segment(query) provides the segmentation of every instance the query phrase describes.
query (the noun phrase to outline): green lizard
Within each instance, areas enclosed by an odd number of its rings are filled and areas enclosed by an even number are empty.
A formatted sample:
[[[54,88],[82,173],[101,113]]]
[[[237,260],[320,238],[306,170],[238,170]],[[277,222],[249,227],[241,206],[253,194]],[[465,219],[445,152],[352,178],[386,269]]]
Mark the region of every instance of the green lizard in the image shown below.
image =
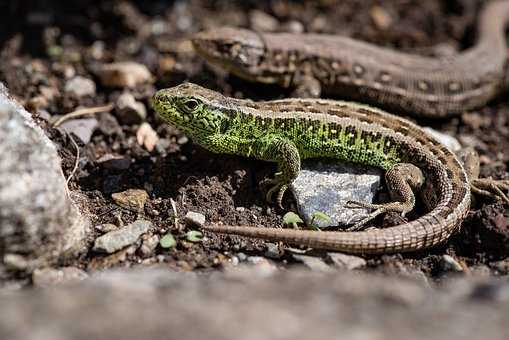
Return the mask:
[[[278,163],[278,171],[273,179],[268,180],[272,187],[267,194],[269,201],[275,193],[277,202],[281,204],[284,192],[300,172],[300,159],[324,157],[380,167],[386,171],[386,180],[393,202],[382,204],[371,204],[359,202],[350,202],[349,207],[366,207],[374,210],[361,224],[387,211],[394,211],[404,215],[413,209],[416,201],[414,191],[419,191],[429,212],[415,220],[390,228],[358,232],[321,232],[272,228],[208,225],[203,228],[216,232],[228,233],[305,245],[312,247],[356,253],[383,253],[412,251],[431,247],[446,240],[458,228],[469,209],[472,190],[490,195],[490,190],[507,201],[507,197],[501,190],[509,190],[509,181],[494,181],[487,179],[469,179],[464,167],[453,153],[416,125],[404,119],[371,107],[355,103],[316,99],[291,99],[260,102],[230,98],[193,84],[183,84],[176,87],[160,90],[154,95],[152,103],[155,110],[168,122],[175,125],[200,145],[213,152],[239,155]],[[479,168],[473,167],[472,171],[474,177]]]

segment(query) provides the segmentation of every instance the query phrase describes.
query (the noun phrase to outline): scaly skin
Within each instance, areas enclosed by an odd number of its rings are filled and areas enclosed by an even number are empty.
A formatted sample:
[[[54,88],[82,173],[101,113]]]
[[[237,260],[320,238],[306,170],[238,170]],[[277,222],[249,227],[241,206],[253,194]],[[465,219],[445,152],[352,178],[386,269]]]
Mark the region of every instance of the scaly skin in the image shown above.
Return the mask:
[[[419,116],[438,118],[456,115],[467,110],[482,106],[499,93],[504,84],[507,51],[505,39],[505,28],[509,18],[509,1],[492,1],[481,12],[478,28],[478,43],[471,48],[451,57],[433,58],[407,54],[346,37],[315,34],[259,33],[243,29],[227,28],[217,28],[197,34],[192,40],[196,51],[210,62],[224,67],[233,73],[248,80],[266,83],[276,83],[283,86],[296,88],[298,95],[317,97],[324,92]]]
[[[315,99],[291,99],[261,102],[228,98],[216,92],[191,84],[185,84],[172,88],[158,91],[153,98],[153,107],[168,122],[176,126],[205,148],[213,152],[239,155],[278,163],[280,171],[272,182],[280,200],[286,188],[299,173],[301,158],[328,157],[350,162],[375,166],[386,170],[386,178],[395,202],[374,206],[376,214],[392,210],[404,214],[413,208],[415,200],[412,190],[419,190],[430,212],[415,220],[390,228],[359,232],[322,232],[269,228],[218,226],[204,226],[208,230],[303,245],[318,248],[355,253],[384,253],[413,251],[430,247],[445,241],[459,226],[469,208],[470,200],[469,180],[463,167],[454,154],[416,125],[406,120],[365,105],[347,102]]]

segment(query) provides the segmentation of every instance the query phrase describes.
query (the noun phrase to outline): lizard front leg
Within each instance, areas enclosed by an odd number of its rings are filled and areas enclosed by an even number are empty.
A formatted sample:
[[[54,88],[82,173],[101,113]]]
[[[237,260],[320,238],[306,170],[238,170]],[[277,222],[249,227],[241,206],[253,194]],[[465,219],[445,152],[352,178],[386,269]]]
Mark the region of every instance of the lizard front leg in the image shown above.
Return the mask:
[[[262,186],[269,185],[271,186],[266,195],[267,201],[272,201],[272,196],[277,193],[276,202],[281,208],[283,196],[289,185],[293,182],[300,172],[300,156],[297,148],[294,143],[287,139],[270,134],[259,138],[255,140],[242,138],[237,136],[231,136],[227,134],[216,134],[209,137],[203,145],[209,150],[216,153],[237,154],[258,159],[277,163],[278,169],[273,179],[266,179],[260,183]]]
[[[277,162],[278,170],[273,179],[269,179],[262,181],[261,185],[269,185],[271,186],[266,195],[267,201],[272,201],[272,196],[277,192],[276,201],[279,207],[282,207],[282,202],[283,196],[288,187],[297,177],[300,171],[300,156],[297,148],[294,143],[286,139],[277,136],[269,135],[257,140],[253,145],[253,155],[255,158],[268,161]]]
[[[385,176],[386,182],[392,202],[380,204],[373,204],[364,202],[352,201],[348,201],[345,206],[349,208],[363,208],[374,209],[374,211],[347,230],[360,230],[365,224],[379,215],[391,211],[399,213],[403,217],[414,208],[416,200],[414,191],[421,189],[425,181],[424,175],[420,169],[414,165],[407,163],[398,163],[386,172]]]

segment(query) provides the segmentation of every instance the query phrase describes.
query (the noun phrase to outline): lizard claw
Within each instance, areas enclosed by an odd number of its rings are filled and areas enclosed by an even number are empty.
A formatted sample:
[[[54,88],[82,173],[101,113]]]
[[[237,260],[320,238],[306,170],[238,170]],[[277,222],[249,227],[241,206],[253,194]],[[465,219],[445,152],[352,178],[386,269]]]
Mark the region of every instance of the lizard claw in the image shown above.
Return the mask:
[[[282,205],[282,201],[284,194],[286,191],[288,187],[288,185],[284,183],[279,179],[277,175],[276,174],[276,178],[272,179],[267,179],[263,180],[260,184],[262,186],[270,186],[270,189],[267,191],[266,196],[266,201],[270,203],[273,201],[273,196],[277,191],[276,202],[279,208],[283,209]]]

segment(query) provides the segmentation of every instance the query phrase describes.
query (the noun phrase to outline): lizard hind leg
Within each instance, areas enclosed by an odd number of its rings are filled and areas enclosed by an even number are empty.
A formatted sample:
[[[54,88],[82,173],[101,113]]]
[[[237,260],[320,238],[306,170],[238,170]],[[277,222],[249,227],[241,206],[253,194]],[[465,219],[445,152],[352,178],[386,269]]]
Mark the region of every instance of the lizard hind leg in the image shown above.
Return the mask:
[[[488,178],[479,178],[479,157],[477,153],[474,149],[469,147],[461,150],[458,154],[463,163],[469,179],[472,193],[477,195],[489,197],[495,200],[502,200],[505,204],[509,204],[509,198],[507,194],[509,191],[509,180],[496,180],[490,177]]]
[[[345,206],[348,208],[365,208],[375,210],[347,230],[351,231],[363,229],[366,223],[370,221],[379,215],[388,212],[397,212],[403,217],[414,208],[416,200],[414,191],[421,189],[425,181],[422,171],[417,167],[408,163],[398,163],[386,172],[385,176],[386,182],[392,201],[387,203],[379,204],[373,204],[364,202],[352,201],[348,201]]]

